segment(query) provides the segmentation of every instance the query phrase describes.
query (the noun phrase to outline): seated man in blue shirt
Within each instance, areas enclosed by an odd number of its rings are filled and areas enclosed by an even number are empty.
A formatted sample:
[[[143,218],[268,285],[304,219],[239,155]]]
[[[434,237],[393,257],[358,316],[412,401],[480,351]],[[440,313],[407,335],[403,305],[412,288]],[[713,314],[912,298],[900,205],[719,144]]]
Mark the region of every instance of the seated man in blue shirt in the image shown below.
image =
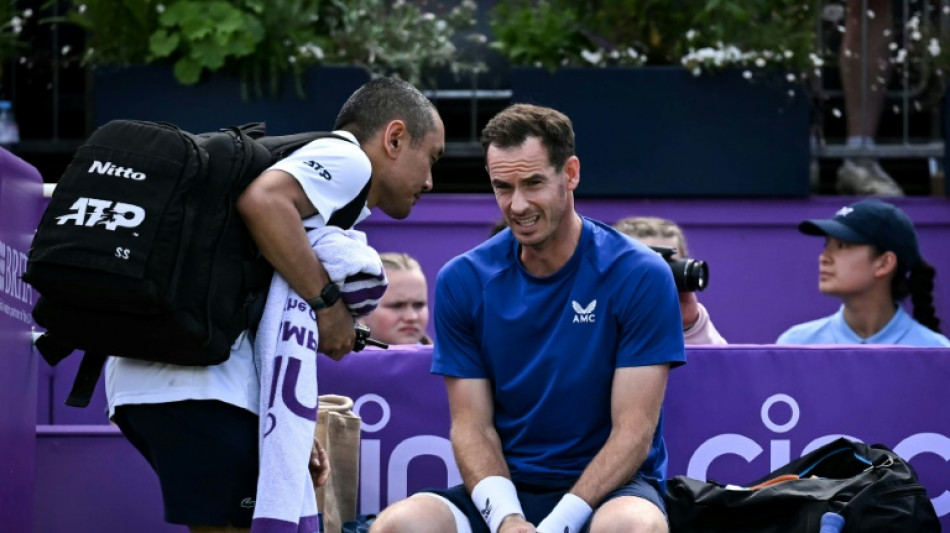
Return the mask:
[[[481,135],[491,184],[508,228],[474,249],[450,261],[438,274],[434,309],[436,334],[432,371],[445,377],[452,419],[451,440],[464,485],[417,494],[384,510],[372,526],[372,533],[518,532],[567,533],[616,531],[664,532],[668,529],[663,499],[667,462],[661,407],[670,368],[686,362],[678,297],[670,269],[660,255],[602,223],[582,217],[575,212],[573,194],[580,181],[580,161],[574,153],[574,134],[569,118],[550,108],[516,103],[491,119]]]

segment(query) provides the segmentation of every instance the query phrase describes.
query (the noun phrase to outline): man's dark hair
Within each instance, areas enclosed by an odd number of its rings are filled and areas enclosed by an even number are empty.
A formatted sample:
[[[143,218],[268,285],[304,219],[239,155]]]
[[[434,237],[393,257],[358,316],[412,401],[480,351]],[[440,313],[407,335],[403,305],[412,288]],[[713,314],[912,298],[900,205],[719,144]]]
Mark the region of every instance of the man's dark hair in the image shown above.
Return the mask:
[[[343,105],[337,117],[334,129],[352,132],[359,142],[363,143],[373,136],[378,130],[393,120],[403,120],[411,137],[411,146],[418,146],[424,136],[435,128],[435,106],[420,91],[410,84],[397,78],[389,77],[379,77],[368,82],[354,92]]]
[[[491,119],[482,131],[481,144],[486,150],[492,145],[501,148],[510,148],[520,146],[530,137],[537,137],[548,152],[549,164],[559,171],[568,158],[575,154],[575,139],[571,121],[565,114],[551,108],[525,104],[515,104],[508,107]]]

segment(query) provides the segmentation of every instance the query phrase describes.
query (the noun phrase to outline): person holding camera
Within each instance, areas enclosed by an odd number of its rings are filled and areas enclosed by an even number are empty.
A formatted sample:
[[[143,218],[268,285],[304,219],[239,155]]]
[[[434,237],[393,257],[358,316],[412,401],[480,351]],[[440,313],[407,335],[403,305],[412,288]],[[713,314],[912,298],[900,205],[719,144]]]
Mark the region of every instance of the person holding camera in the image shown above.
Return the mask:
[[[518,532],[567,533],[615,531],[667,532],[664,500],[667,454],[663,433],[662,406],[669,370],[686,362],[677,293],[671,270],[661,256],[603,223],[581,216],[575,211],[573,193],[581,179],[571,120],[555,109],[516,103],[492,118],[481,133],[490,182],[508,227],[478,246],[446,263],[437,276],[434,311],[436,338],[431,372],[444,376],[452,420],[450,437],[464,484],[444,490],[420,492],[383,510],[371,528],[372,533]]]
[[[615,222],[614,228],[648,246],[665,248],[675,250],[670,256],[671,261],[683,261],[688,255],[685,236],[681,228],[675,223],[669,220],[657,217],[628,217]],[[694,287],[678,287],[681,313],[683,321],[684,340],[687,345],[724,345],[728,342],[722,337],[713,324],[706,308],[699,302]],[[706,288],[700,285],[699,290]]]
[[[794,326],[778,337],[777,344],[876,344],[948,347],[950,342],[940,331],[940,322],[935,312],[932,293],[935,269],[921,257],[916,231],[910,218],[895,205],[876,199],[869,199],[841,208],[831,219],[803,221],[797,228],[804,234],[824,237],[824,247],[819,256],[819,292],[842,299],[842,307],[833,315]],[[904,311],[898,303],[909,295],[912,299],[913,317]]]

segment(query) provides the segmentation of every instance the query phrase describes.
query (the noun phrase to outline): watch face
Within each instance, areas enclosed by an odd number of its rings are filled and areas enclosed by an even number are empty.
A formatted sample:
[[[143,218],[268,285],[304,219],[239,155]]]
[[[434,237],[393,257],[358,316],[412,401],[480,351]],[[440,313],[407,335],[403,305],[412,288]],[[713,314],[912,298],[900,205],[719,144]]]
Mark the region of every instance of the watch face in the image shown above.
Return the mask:
[[[336,303],[336,302],[340,297],[341,292],[339,286],[332,282],[325,287],[321,293],[321,297],[326,305],[330,306]]]

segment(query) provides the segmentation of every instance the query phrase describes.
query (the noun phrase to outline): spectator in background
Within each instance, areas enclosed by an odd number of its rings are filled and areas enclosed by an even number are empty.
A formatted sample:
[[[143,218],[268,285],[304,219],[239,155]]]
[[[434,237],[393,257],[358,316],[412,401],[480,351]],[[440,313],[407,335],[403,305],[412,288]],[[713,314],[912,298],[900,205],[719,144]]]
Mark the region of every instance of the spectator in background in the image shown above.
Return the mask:
[[[844,95],[847,141],[849,147],[873,148],[884,105],[891,68],[889,45],[892,41],[894,18],[893,0],[847,0],[845,16],[845,29],[840,54],[840,66],[842,86]],[[891,197],[904,196],[900,187],[873,157],[846,158],[838,169],[836,187],[839,193]],[[862,44],[862,29],[866,23],[866,58]],[[862,71],[862,64],[865,60],[867,65],[866,77]],[[867,11],[862,10],[862,4],[866,1]]]
[[[629,217],[620,220],[614,224],[614,228],[648,246],[675,248],[674,259],[689,257],[685,236],[681,228],[672,221],[655,217]],[[685,343],[689,345],[716,344],[721,345],[728,344],[714,326],[705,307],[699,303],[695,292],[680,292],[679,296]]]
[[[389,344],[431,344],[431,340],[426,333],[429,317],[427,281],[419,263],[406,253],[380,253],[380,257],[388,280],[388,287],[376,310],[359,321],[371,329],[373,338]]]
[[[792,327],[778,338],[777,344],[882,344],[916,346],[950,346],[950,342],[940,331],[932,296],[935,268],[921,258],[916,231],[909,217],[897,207],[879,200],[865,200],[840,209],[833,218],[826,220],[806,220],[799,225],[799,231],[808,235],[824,236],[824,249],[819,256],[819,291],[843,300],[843,306],[833,315]],[[910,294],[913,305],[913,318],[899,306],[898,302]]]

